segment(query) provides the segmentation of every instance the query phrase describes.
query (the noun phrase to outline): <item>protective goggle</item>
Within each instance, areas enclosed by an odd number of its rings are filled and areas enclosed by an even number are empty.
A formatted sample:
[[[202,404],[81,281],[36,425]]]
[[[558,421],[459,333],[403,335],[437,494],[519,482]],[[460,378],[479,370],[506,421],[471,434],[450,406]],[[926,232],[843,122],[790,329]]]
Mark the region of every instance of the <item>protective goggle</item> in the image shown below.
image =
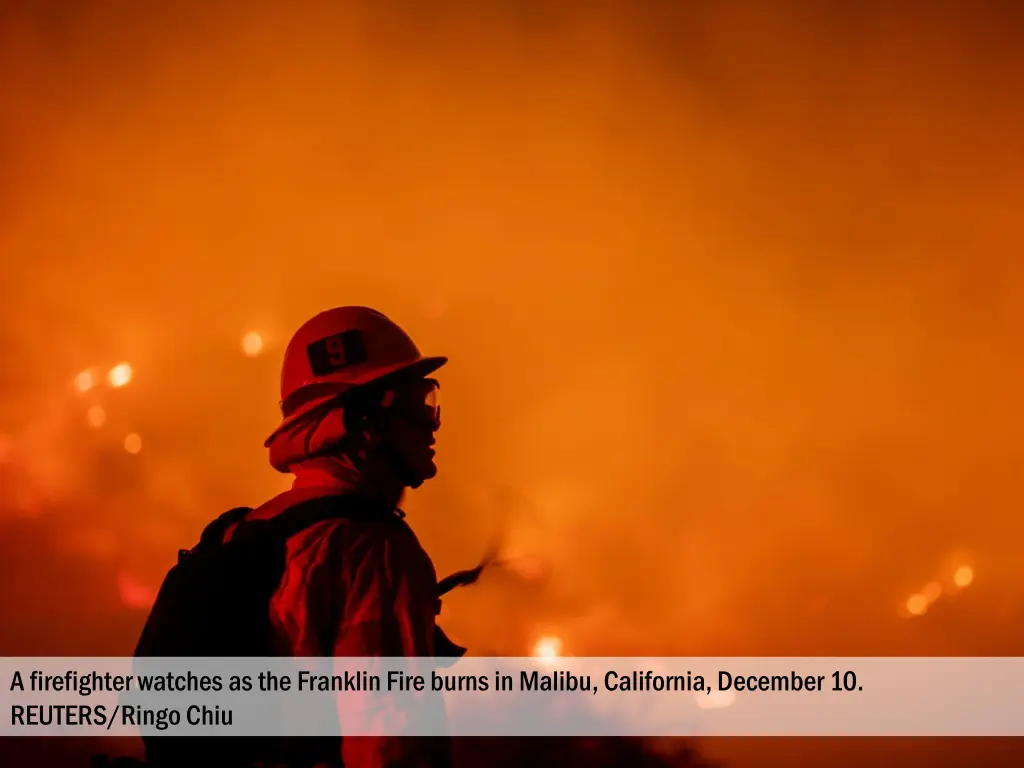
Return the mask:
[[[433,430],[440,429],[439,383],[433,379],[422,379],[388,392],[382,405],[389,410],[412,422]]]

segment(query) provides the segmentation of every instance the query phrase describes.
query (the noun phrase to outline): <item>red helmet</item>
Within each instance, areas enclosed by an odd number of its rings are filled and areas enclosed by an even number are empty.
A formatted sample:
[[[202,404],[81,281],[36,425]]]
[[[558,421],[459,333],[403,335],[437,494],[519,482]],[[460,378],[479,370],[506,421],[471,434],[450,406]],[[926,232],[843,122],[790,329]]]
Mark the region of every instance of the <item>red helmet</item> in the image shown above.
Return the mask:
[[[264,443],[268,446],[275,436],[306,414],[351,389],[376,382],[381,383],[398,376],[424,377],[447,363],[447,357],[423,357],[410,337],[396,324],[378,311],[365,307],[351,306],[327,310],[306,321],[294,334],[285,351],[281,377],[281,406],[283,421]]]

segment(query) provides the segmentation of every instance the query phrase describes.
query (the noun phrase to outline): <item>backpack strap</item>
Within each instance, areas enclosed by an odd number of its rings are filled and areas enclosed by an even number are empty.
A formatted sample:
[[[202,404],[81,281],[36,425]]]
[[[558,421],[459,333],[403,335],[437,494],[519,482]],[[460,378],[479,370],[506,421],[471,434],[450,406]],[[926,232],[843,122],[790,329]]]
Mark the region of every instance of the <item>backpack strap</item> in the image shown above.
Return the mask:
[[[237,507],[224,512],[206,526],[202,532],[198,543],[191,549],[180,549],[178,553],[179,564],[191,555],[217,547],[222,543],[226,532],[230,526],[241,522],[253,508],[247,507]]]
[[[272,517],[264,519],[244,520],[239,524],[232,536],[232,541],[246,540],[251,543],[268,544],[274,547],[281,547],[292,536],[322,521],[343,518],[354,521],[373,522],[389,522],[404,525],[404,513],[373,501],[369,499],[351,494],[338,494],[327,496],[319,496],[293,504]],[[320,639],[326,649],[332,646],[334,639],[325,637]]]
[[[243,520],[247,514],[251,512],[252,508],[243,506],[231,509],[223,513],[205,527],[200,537],[199,546],[206,546],[212,543],[218,545],[222,543],[225,532],[230,526]]]
[[[401,519],[395,511],[365,498],[349,494],[339,494],[312,498],[298,502],[270,518],[252,520],[240,519],[232,538],[254,536],[270,536],[277,540],[285,540],[317,523],[331,519],[342,518],[365,521],[389,521]]]

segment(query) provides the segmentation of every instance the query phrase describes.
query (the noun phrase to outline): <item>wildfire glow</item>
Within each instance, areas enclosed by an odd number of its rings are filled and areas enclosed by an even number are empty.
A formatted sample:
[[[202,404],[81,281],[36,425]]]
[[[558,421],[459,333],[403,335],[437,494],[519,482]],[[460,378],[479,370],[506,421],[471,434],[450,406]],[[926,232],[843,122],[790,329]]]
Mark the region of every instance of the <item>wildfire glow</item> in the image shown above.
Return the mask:
[[[94,373],[90,370],[80,372],[75,378],[74,383],[77,390],[84,393],[92,389],[96,384]]]
[[[153,587],[144,584],[131,574],[124,572],[118,575],[118,590],[121,601],[126,606],[131,608],[146,609],[151,607],[157,595],[157,590]]]
[[[138,434],[132,433],[125,437],[124,446],[126,451],[131,454],[138,454],[142,448],[142,439]]]
[[[942,595],[942,587],[940,583],[936,581],[932,581],[924,587],[921,593],[930,604],[934,602]]]
[[[962,566],[954,573],[954,581],[957,586],[962,587],[967,587],[973,582],[974,576],[973,569],[968,566]]]
[[[87,413],[87,418],[88,422],[92,427],[97,428],[101,427],[106,422],[106,412],[102,407],[97,405],[90,408]]]
[[[913,594],[907,601],[906,606],[907,610],[911,615],[916,616],[922,615],[927,611],[929,604],[928,598],[923,594]]]
[[[253,357],[257,356],[261,351],[263,347],[263,340],[261,334],[255,331],[250,331],[243,336],[241,344],[243,352],[246,356]]]
[[[130,382],[133,374],[131,366],[127,363],[120,363],[112,368],[108,374],[108,381],[111,386],[116,388],[124,386]]]
[[[556,659],[561,655],[562,643],[560,639],[556,637],[543,637],[536,642],[533,651],[533,655],[540,660],[546,662],[550,662]]]

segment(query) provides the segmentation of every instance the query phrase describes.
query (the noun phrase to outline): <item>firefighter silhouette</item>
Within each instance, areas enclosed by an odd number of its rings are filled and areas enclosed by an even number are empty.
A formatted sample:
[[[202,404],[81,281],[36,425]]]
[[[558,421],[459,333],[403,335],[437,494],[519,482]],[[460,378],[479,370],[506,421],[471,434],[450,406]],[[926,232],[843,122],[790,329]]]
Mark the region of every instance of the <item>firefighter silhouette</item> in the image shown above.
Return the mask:
[[[298,329],[286,347],[281,374],[281,422],[265,442],[273,468],[294,475],[293,487],[249,513],[249,519],[266,519],[306,499],[352,495],[377,506],[383,515],[405,516],[398,508],[407,489],[415,488],[436,475],[434,436],[439,427],[438,382],[430,376],[447,362],[446,357],[424,357],[407,333],[380,312],[364,307],[340,307],[317,314]],[[451,644],[434,622],[440,610],[438,578],[431,560],[408,525],[341,518],[323,520],[294,535],[288,542],[285,574],[269,605],[279,653],[292,656],[383,657],[460,656],[465,650]],[[339,756],[347,768],[397,764],[448,765],[450,748],[446,738],[343,737]]]

